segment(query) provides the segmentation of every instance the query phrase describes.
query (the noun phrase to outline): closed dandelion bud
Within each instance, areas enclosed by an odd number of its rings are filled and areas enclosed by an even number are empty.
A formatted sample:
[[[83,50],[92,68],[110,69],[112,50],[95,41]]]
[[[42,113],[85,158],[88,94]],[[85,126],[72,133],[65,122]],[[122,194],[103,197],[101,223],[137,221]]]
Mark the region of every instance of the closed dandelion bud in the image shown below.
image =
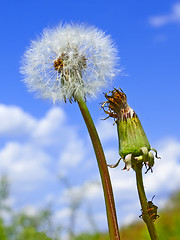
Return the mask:
[[[133,109],[128,106],[128,110],[127,108],[124,113],[121,114],[121,118],[117,120],[117,127],[119,143],[119,152],[120,156],[125,156],[130,153],[134,154],[133,155],[133,156],[137,156],[141,154],[142,153],[141,148],[146,147],[149,151],[150,149],[150,145],[137,114],[133,111]]]
[[[139,119],[137,115],[133,109],[129,106],[127,102],[127,98],[124,92],[120,89],[114,89],[114,90],[105,95],[107,101],[103,103],[102,108],[104,109],[105,113],[109,115],[108,117],[113,117],[117,125],[117,129],[119,142],[119,154],[123,159],[125,163],[125,168],[129,170],[132,164],[132,160],[136,160],[139,162],[143,162],[150,167],[148,170],[152,167],[154,159],[154,155],[149,151],[152,150],[149,142]],[[157,158],[157,153],[156,156]]]

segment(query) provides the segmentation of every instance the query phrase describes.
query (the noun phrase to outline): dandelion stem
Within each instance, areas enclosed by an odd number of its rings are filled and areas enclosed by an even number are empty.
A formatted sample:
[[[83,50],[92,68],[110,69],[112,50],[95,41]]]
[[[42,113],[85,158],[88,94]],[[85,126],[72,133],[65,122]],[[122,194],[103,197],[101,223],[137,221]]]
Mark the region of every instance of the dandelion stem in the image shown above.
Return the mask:
[[[115,205],[112,188],[109,174],[105,157],[101,143],[99,137],[92,119],[86,104],[84,100],[79,98],[78,103],[79,107],[87,127],[88,131],[90,135],[93,146],[97,160],[101,178],[104,193],[105,201],[107,216],[109,230],[110,238],[112,240],[120,240],[120,236],[118,226],[116,212]]]
[[[134,169],[136,173],[136,180],[138,192],[139,197],[142,209],[143,217],[144,222],[145,222],[149,232],[149,234],[152,240],[157,240],[159,239],[157,233],[154,223],[149,215],[148,210],[147,200],[144,188],[142,174],[142,163],[139,163],[134,166]]]

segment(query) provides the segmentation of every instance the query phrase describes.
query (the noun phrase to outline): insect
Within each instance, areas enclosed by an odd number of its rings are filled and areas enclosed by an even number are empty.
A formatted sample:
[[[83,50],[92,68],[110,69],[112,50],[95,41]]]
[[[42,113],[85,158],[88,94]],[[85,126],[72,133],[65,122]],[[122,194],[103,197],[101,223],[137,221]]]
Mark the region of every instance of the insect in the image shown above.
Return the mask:
[[[147,202],[148,208],[147,210],[150,217],[151,219],[152,217],[152,221],[155,222],[159,217],[159,215],[157,215],[157,211],[158,207],[157,206],[152,203],[154,202],[152,202],[155,196],[156,195],[154,195],[151,200],[152,201],[149,201]],[[144,214],[142,209],[141,208],[142,214],[142,215],[138,216],[143,219]]]

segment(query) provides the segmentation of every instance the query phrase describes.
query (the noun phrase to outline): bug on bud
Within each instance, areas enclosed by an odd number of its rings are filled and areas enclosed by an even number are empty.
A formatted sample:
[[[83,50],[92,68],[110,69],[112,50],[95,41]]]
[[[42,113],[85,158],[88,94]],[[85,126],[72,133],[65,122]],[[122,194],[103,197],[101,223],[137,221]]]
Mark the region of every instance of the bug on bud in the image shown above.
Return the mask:
[[[151,219],[152,217],[152,221],[155,222],[159,217],[159,215],[157,215],[157,211],[158,207],[157,206],[153,204],[153,200],[155,196],[156,195],[154,195],[151,200],[152,201],[148,201],[147,204],[147,210],[150,217]],[[143,219],[144,215],[143,211],[141,208],[142,213],[139,217]]]

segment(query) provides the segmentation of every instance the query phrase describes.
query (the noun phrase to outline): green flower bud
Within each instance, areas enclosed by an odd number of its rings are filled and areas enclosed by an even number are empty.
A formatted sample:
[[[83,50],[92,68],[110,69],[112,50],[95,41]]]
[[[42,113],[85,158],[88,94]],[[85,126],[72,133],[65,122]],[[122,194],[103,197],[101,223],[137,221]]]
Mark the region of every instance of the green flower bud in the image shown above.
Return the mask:
[[[113,91],[109,92],[112,95],[105,94],[105,96],[108,101],[104,102],[102,106],[105,112],[110,116],[107,117],[112,117],[114,118],[117,125],[118,136],[119,142],[119,152],[120,156],[124,159],[126,155],[131,154],[135,157],[140,155],[142,154],[142,150],[141,148],[145,147],[149,152],[150,150],[150,145],[142,126],[140,121],[137,115],[133,109],[128,105],[126,96],[122,90],[114,89]],[[107,107],[108,111],[105,110],[105,107]]]
[[[121,157],[117,163],[113,165],[107,165],[110,167],[116,167],[119,163],[122,157],[125,163],[125,167],[123,168],[128,170],[132,167],[133,169],[139,162],[140,164],[144,163],[146,167],[148,167],[146,172],[151,171],[154,164],[154,155],[149,151],[154,151],[156,158],[161,158],[157,156],[157,151],[153,148],[151,148],[150,144],[147,138],[140,121],[137,115],[133,109],[128,105],[127,101],[127,97],[121,89],[115,89],[104,96],[108,99],[101,105],[106,114],[108,114],[108,117],[113,117],[117,126],[118,135],[119,143],[119,154]]]
[[[142,154],[141,147],[146,147],[149,151],[150,149],[150,145],[142,126],[140,121],[136,113],[131,114],[131,112],[126,113],[128,114],[123,114],[123,118],[117,120],[117,127],[119,143],[119,155],[123,157],[130,153],[132,153],[134,157],[135,156]]]

